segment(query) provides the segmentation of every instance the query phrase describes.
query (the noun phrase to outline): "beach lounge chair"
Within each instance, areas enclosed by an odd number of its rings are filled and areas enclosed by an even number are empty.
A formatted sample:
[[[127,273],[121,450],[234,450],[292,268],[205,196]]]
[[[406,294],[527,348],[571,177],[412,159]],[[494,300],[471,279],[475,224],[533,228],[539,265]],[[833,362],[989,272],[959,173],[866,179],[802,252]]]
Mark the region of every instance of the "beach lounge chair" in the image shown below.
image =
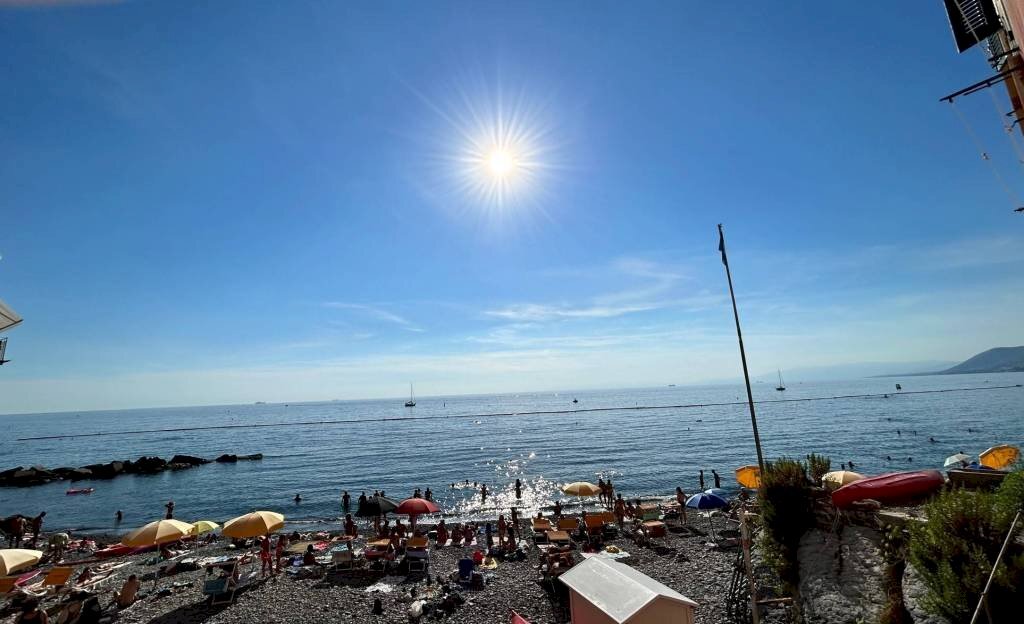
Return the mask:
[[[8,576],[0,578],[0,597],[3,597],[10,593],[14,590],[18,577],[16,576]]]
[[[209,579],[204,582],[202,593],[208,598],[210,605],[229,604],[233,602],[241,582],[234,579],[239,575],[239,559],[231,559],[226,561],[206,565],[207,575],[219,571],[224,574],[218,578]]]
[[[577,530],[579,525],[579,519],[574,517],[563,517],[558,520],[557,527],[558,531],[565,531],[571,533]]]
[[[427,537],[411,537],[407,542],[405,560],[409,572],[426,572],[429,566],[429,543]]]
[[[562,546],[567,546],[571,544],[570,534],[568,532],[559,530],[560,531],[549,531],[547,534],[547,541],[553,545]]]
[[[642,521],[656,520],[661,520],[661,511],[657,504],[651,503],[645,503],[640,505],[640,511],[639,516]]]
[[[42,582],[43,589],[53,588],[54,592],[58,593],[67,586],[74,569],[70,567],[54,567],[47,573]]]
[[[546,533],[552,529],[551,524],[549,520],[545,519],[535,519],[532,520],[532,527],[534,539],[535,542],[546,542]]]
[[[603,535],[605,523],[603,518],[599,515],[593,514],[595,515],[588,515],[585,521],[586,531],[589,536],[601,536]]]
[[[332,552],[330,566],[331,570],[355,570],[357,558],[354,552],[347,549],[336,550]]]

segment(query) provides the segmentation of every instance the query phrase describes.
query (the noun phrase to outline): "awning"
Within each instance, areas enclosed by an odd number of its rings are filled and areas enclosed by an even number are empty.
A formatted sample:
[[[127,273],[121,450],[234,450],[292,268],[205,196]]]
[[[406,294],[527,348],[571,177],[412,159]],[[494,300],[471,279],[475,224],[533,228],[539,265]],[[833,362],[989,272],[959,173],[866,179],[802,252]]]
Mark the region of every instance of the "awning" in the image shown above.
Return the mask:
[[[0,331],[5,330],[21,322],[23,319],[1,300],[0,301]]]

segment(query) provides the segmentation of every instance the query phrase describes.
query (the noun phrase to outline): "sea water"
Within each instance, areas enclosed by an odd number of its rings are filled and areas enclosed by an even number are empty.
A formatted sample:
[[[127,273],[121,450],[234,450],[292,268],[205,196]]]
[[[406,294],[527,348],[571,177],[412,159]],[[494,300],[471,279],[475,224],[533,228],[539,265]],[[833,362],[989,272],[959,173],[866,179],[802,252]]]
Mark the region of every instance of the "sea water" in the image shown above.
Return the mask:
[[[0,515],[47,513],[46,526],[97,531],[113,529],[115,511],[124,512],[123,529],[162,517],[166,501],[173,499],[177,518],[223,520],[258,508],[282,512],[291,521],[336,522],[341,513],[340,493],[347,489],[354,501],[363,492],[382,490],[397,500],[410,496],[414,488],[431,488],[443,511],[461,518],[493,517],[516,502],[513,481],[522,480],[522,513],[566,499],[559,489],[566,481],[612,479],[617,491],[629,496],[670,495],[677,485],[692,493],[698,486],[698,470],[705,471],[705,488],[714,486],[711,469],[719,471],[723,488],[736,488],[733,469],[757,462],[744,387],[728,385],[418,398],[416,408],[403,408],[404,399],[216,406],[1,416],[0,469],[41,464],[48,467],[75,466],[156,455],[166,459],[177,453],[212,458],[222,454],[263,453],[263,460],[210,465],[147,476],[121,476],[111,480],[57,482],[29,488],[0,488]],[[962,451],[973,455],[996,443],[1024,444],[1024,373],[883,378],[838,382],[794,382],[782,393],[766,382],[753,385],[756,401],[756,409],[765,459],[816,452],[831,457],[834,468],[851,460],[862,473],[941,467],[946,456]],[[242,425],[234,428],[20,441],[39,436],[216,426]],[[595,408],[699,404],[703,407],[582,411]],[[96,487],[92,495],[66,496],[68,487]],[[323,422],[346,422],[280,427],[251,427],[258,424]],[[871,397],[800,401],[794,399],[875,394]],[[486,503],[473,483],[489,486]],[[911,395],[922,390],[952,391]]]

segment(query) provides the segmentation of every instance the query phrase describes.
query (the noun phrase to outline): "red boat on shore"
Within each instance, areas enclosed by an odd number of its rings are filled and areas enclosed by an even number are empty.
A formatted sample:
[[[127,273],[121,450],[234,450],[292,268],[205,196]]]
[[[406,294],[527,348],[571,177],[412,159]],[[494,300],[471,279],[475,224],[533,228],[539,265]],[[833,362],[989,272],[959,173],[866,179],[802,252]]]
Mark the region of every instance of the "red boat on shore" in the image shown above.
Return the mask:
[[[911,500],[931,493],[941,488],[946,480],[939,470],[923,470],[917,471],[885,474],[856,481],[835,490],[832,494],[832,502],[838,508],[845,508],[858,501],[869,499],[878,501],[883,504],[895,504]]]

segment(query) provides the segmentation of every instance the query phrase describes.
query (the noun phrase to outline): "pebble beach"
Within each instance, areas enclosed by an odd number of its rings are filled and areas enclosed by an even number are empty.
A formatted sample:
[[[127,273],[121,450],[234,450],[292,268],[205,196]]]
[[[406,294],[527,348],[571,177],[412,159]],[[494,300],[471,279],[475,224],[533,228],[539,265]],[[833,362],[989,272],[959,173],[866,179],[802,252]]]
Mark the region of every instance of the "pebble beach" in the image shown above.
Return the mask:
[[[213,624],[308,621],[383,622],[408,622],[413,595],[428,600],[439,593],[438,577],[447,577],[474,548],[455,546],[438,547],[431,541],[430,583],[421,572],[399,577],[365,569],[313,572],[312,579],[286,573],[256,580],[237,594],[233,604],[210,606],[201,592],[207,572],[202,568],[152,579],[165,563],[153,552],[118,559],[120,566],[95,590],[104,605],[109,604],[111,594],[132,573],[143,579],[142,597],[132,606],[115,614],[115,621],[133,624],[184,624],[206,622]],[[726,597],[739,549],[714,547],[706,533],[708,523],[692,519],[686,527],[670,521],[668,533],[644,546],[633,541],[629,530],[605,543],[630,555],[620,560],[697,602],[696,622],[707,623],[726,621]],[[486,574],[487,582],[483,589],[457,589],[464,603],[442,621],[463,624],[487,624],[509,621],[513,610],[534,624],[568,622],[568,603],[541,580],[540,563],[541,550],[529,540],[523,540],[526,556],[522,561],[504,560]],[[195,548],[181,558],[195,559],[240,553],[221,541]],[[730,529],[724,516],[711,519],[717,532]],[[44,603],[54,619],[59,613],[59,604],[53,599]],[[382,599],[383,613],[375,616],[371,612],[375,597]],[[0,623],[13,623],[14,615],[6,612]],[[249,568],[259,573],[258,552]],[[577,561],[581,560],[578,548],[574,551]]]

